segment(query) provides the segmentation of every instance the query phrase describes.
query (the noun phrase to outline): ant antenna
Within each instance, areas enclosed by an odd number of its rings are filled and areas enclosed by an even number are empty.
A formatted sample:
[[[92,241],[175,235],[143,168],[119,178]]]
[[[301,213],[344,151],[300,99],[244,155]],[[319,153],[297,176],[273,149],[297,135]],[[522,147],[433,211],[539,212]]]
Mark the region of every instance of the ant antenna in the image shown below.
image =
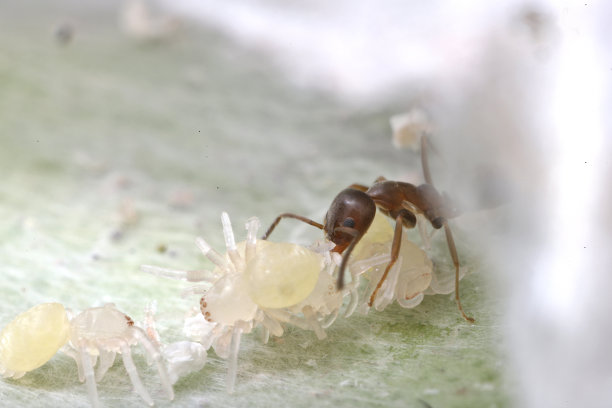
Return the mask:
[[[345,251],[339,268],[339,272],[337,282],[337,290],[339,291],[343,289],[344,285],[344,273],[348,259],[351,253],[363,234],[359,233],[359,231],[353,228],[340,226],[335,228],[336,232],[337,231],[343,232],[352,236],[353,238],[351,242]]]

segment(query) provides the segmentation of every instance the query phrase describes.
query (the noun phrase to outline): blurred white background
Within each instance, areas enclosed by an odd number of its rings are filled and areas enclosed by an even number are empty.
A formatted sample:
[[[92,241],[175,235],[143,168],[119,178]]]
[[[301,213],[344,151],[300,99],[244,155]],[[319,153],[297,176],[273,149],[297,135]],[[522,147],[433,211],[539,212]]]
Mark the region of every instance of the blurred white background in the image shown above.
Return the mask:
[[[470,199],[483,196],[488,174],[497,189],[509,195],[511,215],[502,223],[487,225],[485,218],[480,233],[502,275],[497,277],[507,296],[506,327],[514,374],[522,386],[517,406],[542,407],[606,407],[612,405],[612,354],[609,350],[612,328],[610,236],[612,221],[609,210],[610,184],[610,100],[612,3],[601,1],[486,2],[482,1],[358,1],[221,1],[173,0],[166,3],[170,10],[194,18],[269,56],[299,86],[318,88],[350,103],[367,106],[411,94],[416,106],[429,112],[435,124],[434,139],[457,177],[451,179],[456,191],[463,192],[462,201],[477,207]]]

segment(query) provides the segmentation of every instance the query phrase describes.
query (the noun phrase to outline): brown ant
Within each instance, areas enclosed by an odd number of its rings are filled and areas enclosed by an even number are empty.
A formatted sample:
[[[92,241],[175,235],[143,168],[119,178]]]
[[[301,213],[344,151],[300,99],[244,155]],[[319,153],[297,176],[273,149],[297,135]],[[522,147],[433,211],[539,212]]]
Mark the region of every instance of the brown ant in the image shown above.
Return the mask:
[[[390,181],[380,176],[371,187],[355,184],[340,192],[333,200],[322,224],[296,214],[286,213],[279,215],[261,239],[267,239],[278,224],[282,218],[294,218],[323,230],[328,240],[336,244],[332,251],[344,254],[340,265],[337,286],[339,290],[344,286],[344,271],[350,254],[373,221],[377,207],[386,215],[396,220],[391,251],[391,258],[382,276],[369,300],[368,305],[372,306],[378,292],[392,267],[398,258],[402,235],[402,226],[413,228],[416,224],[416,214],[423,214],[436,230],[444,227],[447,243],[455,269],[455,300],[463,318],[472,323],[474,319],[466,315],[461,304],[459,294],[459,261],[455,244],[447,219],[458,216],[457,210],[451,206],[447,196],[439,193],[433,185],[426,152],[428,143],[425,135],[421,137],[421,158],[424,176],[426,183],[418,186],[406,182]]]

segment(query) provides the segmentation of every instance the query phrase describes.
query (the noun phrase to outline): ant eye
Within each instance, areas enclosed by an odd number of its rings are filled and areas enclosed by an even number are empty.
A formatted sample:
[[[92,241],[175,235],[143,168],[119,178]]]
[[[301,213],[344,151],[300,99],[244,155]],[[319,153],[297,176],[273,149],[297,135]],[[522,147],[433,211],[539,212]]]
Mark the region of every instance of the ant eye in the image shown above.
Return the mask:
[[[445,221],[446,220],[442,217],[437,217],[430,222],[432,222],[432,226],[436,229],[440,229],[443,225]]]
[[[345,227],[354,228],[355,224],[355,220],[352,218],[349,217],[344,220],[342,225]]]

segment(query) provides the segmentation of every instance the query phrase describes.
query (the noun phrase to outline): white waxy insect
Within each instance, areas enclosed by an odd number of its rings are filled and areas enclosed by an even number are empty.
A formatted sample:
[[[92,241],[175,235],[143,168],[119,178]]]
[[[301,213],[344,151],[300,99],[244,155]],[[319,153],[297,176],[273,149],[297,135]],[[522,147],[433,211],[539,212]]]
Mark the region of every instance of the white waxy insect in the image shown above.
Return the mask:
[[[121,354],[126,370],[136,391],[148,404],[153,405],[153,401],[141,382],[131,356],[130,346],[140,343],[149,357],[157,366],[162,386],[169,399],[174,399],[174,393],[158,347],[149,340],[143,330],[135,325],[131,318],[121,312],[112,304],[87,309],[69,320],[67,312],[60,303],[46,303],[34,307],[18,316],[4,328],[0,335],[0,372],[5,377],[19,378],[27,372],[43,365],[63,346],[63,351],[75,359],[80,381],[85,381],[91,402],[94,407],[99,406],[99,402],[96,385],[112,365],[117,353]]]
[[[284,331],[282,324],[286,323],[313,330],[319,338],[325,338],[324,328],[331,324],[337,315],[347,290],[341,293],[336,292],[332,272],[336,265],[332,260],[328,246],[320,246],[318,252],[296,244],[272,242],[255,239],[260,223],[255,216],[246,222],[247,236],[246,241],[236,244],[228,214],[223,212],[222,221],[227,253],[220,255],[201,238],[197,238],[196,244],[207,258],[216,265],[213,271],[183,271],[143,265],[142,270],[155,275],[205,283],[189,290],[186,294],[202,294],[200,301],[200,315],[186,320],[186,332],[198,337],[206,349],[212,346],[220,357],[229,359],[227,390],[232,393],[235,382],[237,358],[241,334],[250,332],[256,325],[263,325],[265,342],[270,334],[280,337]],[[355,299],[352,303],[356,305],[356,293],[352,293]]]
[[[408,239],[404,230],[398,258],[380,289],[373,303],[374,308],[380,311],[395,300],[404,308],[413,308],[420,304],[423,299],[424,295],[431,285],[434,274],[433,265],[426,253]],[[363,274],[369,281],[363,296],[362,310],[367,310],[367,304],[389,261],[394,231],[384,215],[378,211],[368,231],[354,249],[349,266],[352,275],[356,280]]]
[[[424,295],[449,294],[455,291],[455,272],[453,268],[435,267],[427,253],[412,242],[403,230],[400,251],[396,264],[392,267],[373,304],[376,310],[381,311],[387,306],[395,301],[404,308],[412,308],[417,306],[422,302]],[[368,231],[357,245],[351,257],[349,268],[357,286],[360,278],[365,277],[369,282],[362,294],[361,311],[366,313],[369,308],[367,304],[389,261],[393,236],[393,230],[385,216],[378,211]],[[427,231],[428,220],[421,214],[417,214],[417,225],[425,250],[430,250],[432,234]],[[459,272],[459,279],[463,278],[466,272],[466,267],[460,267]]]

